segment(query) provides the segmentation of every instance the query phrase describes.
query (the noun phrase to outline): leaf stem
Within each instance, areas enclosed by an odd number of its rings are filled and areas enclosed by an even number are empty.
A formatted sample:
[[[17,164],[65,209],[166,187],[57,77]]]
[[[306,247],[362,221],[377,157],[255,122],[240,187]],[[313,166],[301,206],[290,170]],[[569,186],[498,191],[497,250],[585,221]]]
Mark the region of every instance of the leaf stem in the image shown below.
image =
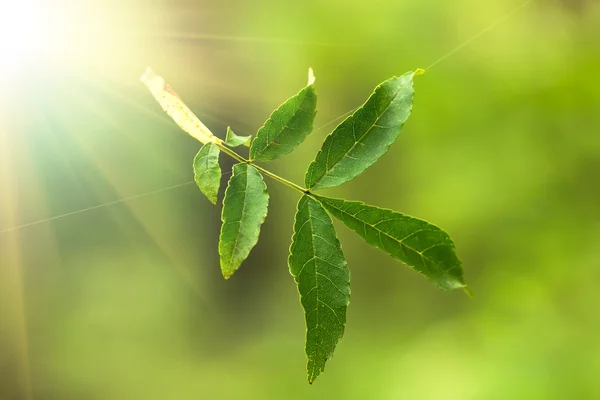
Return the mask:
[[[249,161],[244,158],[240,155],[226,146],[221,142],[216,143],[220,150],[231,157],[242,163],[249,163]]]
[[[253,166],[262,173],[267,176],[283,184],[304,194],[308,194],[311,192],[309,190],[300,186],[277,175],[255,164],[251,161],[246,159],[222,143],[217,142],[216,144],[222,152],[228,155],[241,163],[245,163]]]

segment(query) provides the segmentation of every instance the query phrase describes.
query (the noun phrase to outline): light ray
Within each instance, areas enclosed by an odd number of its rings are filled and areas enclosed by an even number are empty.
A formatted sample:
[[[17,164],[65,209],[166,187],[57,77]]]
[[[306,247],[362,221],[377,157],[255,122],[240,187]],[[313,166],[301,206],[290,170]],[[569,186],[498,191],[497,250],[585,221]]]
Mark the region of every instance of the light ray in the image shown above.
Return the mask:
[[[73,123],[71,116],[63,114],[55,113],[61,121],[61,125],[69,135],[72,142],[89,159],[106,182],[111,184],[117,195],[122,198],[75,212],[79,214],[95,209],[104,208],[108,206],[123,203],[145,233],[168,258],[179,274],[202,300],[204,304],[208,304],[203,295],[204,291],[190,271],[181,266],[190,264],[185,259],[179,248],[173,242],[171,238],[165,237],[162,230],[152,226],[146,217],[139,210],[131,205],[132,200],[190,185],[194,182],[190,181],[160,189],[132,196],[124,197],[124,193],[128,191],[128,183],[123,181],[123,175],[103,159],[96,156],[89,144],[81,139],[77,129]],[[122,127],[108,121],[112,129],[120,130],[123,135]],[[76,97],[78,92],[72,92]],[[93,109],[87,111],[95,112]]]
[[[0,253],[0,313],[3,317],[1,324],[6,325],[9,341],[14,348],[16,360],[16,374],[19,380],[18,384],[22,389],[26,399],[32,399],[32,383],[26,305],[23,277],[22,246],[18,235],[7,238],[0,238],[2,246]],[[0,193],[2,197],[3,204],[0,208],[3,219],[11,223],[17,223],[16,212],[18,200],[11,178],[14,173],[11,154],[8,152],[0,157]],[[0,129],[3,133],[0,137],[0,150],[10,148],[12,137],[7,133],[15,131],[10,122],[0,116]]]

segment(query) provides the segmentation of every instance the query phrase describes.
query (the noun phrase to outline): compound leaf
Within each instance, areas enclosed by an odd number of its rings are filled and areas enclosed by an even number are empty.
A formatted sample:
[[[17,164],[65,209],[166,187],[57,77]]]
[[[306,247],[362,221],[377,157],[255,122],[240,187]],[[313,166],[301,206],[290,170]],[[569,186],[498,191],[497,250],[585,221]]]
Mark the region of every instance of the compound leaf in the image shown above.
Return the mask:
[[[328,211],[371,245],[384,251],[423,274],[441,289],[447,290],[467,287],[464,282],[462,265],[455,253],[454,243],[447,234],[439,228],[424,221],[390,210],[367,205],[361,202],[341,200],[319,196],[315,196]]]
[[[356,177],[379,159],[395,141],[401,132],[403,125],[409,117],[412,109],[414,92],[413,81],[414,76],[420,74],[423,70],[418,70],[398,77],[394,77],[380,84],[366,102],[355,112],[341,123],[326,139],[315,159],[309,166],[305,176],[305,183],[308,189],[320,189],[338,186]]]
[[[197,185],[202,192],[208,199],[211,203],[216,204],[220,185],[221,175],[221,169],[218,160],[220,152],[216,144],[211,142],[209,142],[203,146],[197,154],[194,160],[193,165],[195,180]]]
[[[226,145],[232,147],[237,147],[241,145],[248,147],[250,146],[250,142],[251,136],[240,136],[236,135],[230,127],[227,127],[227,130],[225,142]]]
[[[316,102],[317,98],[314,86],[314,76],[311,69],[309,72],[309,84],[294,96],[286,101],[274,111],[264,125],[259,129],[250,149],[250,160],[267,161],[276,159],[293,151],[297,146],[303,142],[306,137],[313,129],[313,124],[316,113]]]
[[[330,217],[319,202],[305,194],[299,201],[295,220],[292,244],[290,248],[289,267],[297,285],[305,315],[307,332],[306,337],[307,370],[309,383],[312,383],[323,370],[326,362],[332,355],[337,344],[343,335],[346,321],[346,312],[350,299],[350,274]]]
[[[219,243],[220,262],[223,276],[227,279],[239,268],[259,239],[260,228],[266,217],[269,197],[266,186],[261,175],[255,167],[247,164],[235,164],[233,168],[233,174],[229,181],[223,202],[222,219],[222,224]]]

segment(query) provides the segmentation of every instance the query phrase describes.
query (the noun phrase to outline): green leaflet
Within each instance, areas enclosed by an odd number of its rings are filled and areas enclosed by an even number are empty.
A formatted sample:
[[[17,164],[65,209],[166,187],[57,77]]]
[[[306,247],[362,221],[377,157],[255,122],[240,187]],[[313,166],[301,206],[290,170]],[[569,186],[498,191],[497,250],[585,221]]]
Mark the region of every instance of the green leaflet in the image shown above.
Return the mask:
[[[446,290],[461,288],[465,288],[462,265],[455,253],[454,243],[446,233],[437,227],[426,222],[391,210],[378,208],[359,202],[315,196],[328,211],[373,246],[386,252],[422,273],[440,288]]]
[[[320,189],[338,186],[356,177],[379,159],[395,141],[401,132],[403,125],[410,115],[412,108],[414,91],[413,86],[413,77],[421,73],[421,69],[398,77],[394,77],[380,84],[364,105],[341,123],[326,139],[315,159],[309,166],[305,176],[305,183],[308,189]]]
[[[303,142],[306,137],[313,129],[313,123],[316,113],[316,93],[314,87],[314,77],[309,69],[309,84],[297,94],[286,101],[277,109],[273,112],[269,118],[259,130],[250,148],[250,159],[258,161],[267,161],[276,159],[293,151],[297,146]]]
[[[307,370],[309,383],[312,383],[323,370],[326,362],[332,355],[337,344],[343,335],[346,321],[346,312],[350,299],[350,274],[330,217],[320,203],[305,194],[299,201],[295,220],[292,244],[290,248],[289,267],[297,285],[305,315],[307,332],[306,337]]]
[[[236,135],[230,127],[227,127],[227,130],[225,142],[226,145],[232,147],[237,147],[241,145],[248,147],[250,146],[250,142],[251,136],[240,136]]]
[[[195,180],[199,188],[209,201],[216,205],[220,185],[221,171],[218,161],[220,151],[215,143],[209,142],[203,146],[197,154],[194,160],[193,165]]]
[[[227,279],[238,269],[258,240],[260,228],[266,217],[269,197],[266,186],[261,175],[256,168],[247,164],[235,164],[233,168],[233,174],[229,181],[223,202],[222,219],[222,224],[219,243],[220,262],[223,276]]]
[[[223,201],[222,222],[218,248],[223,276],[227,279],[238,269],[258,241],[261,227],[267,215],[269,196],[261,173],[303,194],[298,203],[289,258],[289,268],[297,285],[305,315],[307,367],[308,380],[311,384],[324,370],[326,362],[333,354],[345,331],[346,314],[350,299],[350,275],[330,214],[337,218],[373,246],[382,250],[420,272],[440,288],[446,290],[461,288],[471,295],[464,282],[462,265],[455,252],[454,243],[444,231],[429,223],[394,211],[370,206],[360,202],[317,196],[311,190],[338,186],[353,179],[378,160],[396,140],[412,110],[414,90],[413,79],[425,71],[419,70],[392,78],[380,84],[366,102],[352,115],[344,120],[326,139],[305,175],[306,189],[256,165],[253,161],[267,161],[276,159],[294,150],[312,130],[316,111],[316,98],[313,73],[310,69],[308,85],[273,112],[250,145],[251,136],[238,136],[228,127],[225,141],[215,138],[161,78],[149,70],[141,77],[161,106],[186,132],[206,144],[194,159],[195,180],[203,193],[216,205],[221,175],[218,159],[220,151],[241,163],[234,166]],[[250,146],[249,161],[230,148],[242,145]]]

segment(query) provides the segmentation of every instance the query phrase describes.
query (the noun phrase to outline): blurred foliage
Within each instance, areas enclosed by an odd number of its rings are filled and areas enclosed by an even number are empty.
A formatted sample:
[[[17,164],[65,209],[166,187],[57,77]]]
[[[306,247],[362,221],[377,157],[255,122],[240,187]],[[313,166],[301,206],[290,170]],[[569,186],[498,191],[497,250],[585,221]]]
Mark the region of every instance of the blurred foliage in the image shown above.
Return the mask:
[[[600,4],[595,1],[537,1],[436,67],[417,80],[414,114],[397,142],[383,159],[352,183],[325,193],[394,209],[434,221],[453,235],[475,297],[439,292],[417,274],[369,246],[338,223],[340,238],[352,272],[352,294],[346,334],[322,377],[312,387],[306,384],[302,309],[286,260],[297,193],[268,181],[272,203],[261,240],[234,278],[225,282],[220,275],[216,250],[220,211],[209,204],[192,184],[0,234],[0,399],[7,399],[356,399],[600,399],[599,319],[600,202]],[[163,115],[137,79],[147,64],[164,76],[212,131],[223,137],[228,123],[238,134],[253,134],[276,106],[303,86],[307,67],[315,68],[319,98],[317,128],[361,103],[378,83],[391,76],[428,65],[517,6],[518,0],[441,2],[433,1],[318,2],[152,0],[70,2],[55,0],[67,19],[69,7],[77,7],[76,17],[106,30],[72,54],[60,53],[60,62],[29,65],[3,78],[0,121],[0,230],[194,180],[190,163],[200,146]],[[332,125],[314,132],[297,151],[273,163],[273,170],[298,183]]]

